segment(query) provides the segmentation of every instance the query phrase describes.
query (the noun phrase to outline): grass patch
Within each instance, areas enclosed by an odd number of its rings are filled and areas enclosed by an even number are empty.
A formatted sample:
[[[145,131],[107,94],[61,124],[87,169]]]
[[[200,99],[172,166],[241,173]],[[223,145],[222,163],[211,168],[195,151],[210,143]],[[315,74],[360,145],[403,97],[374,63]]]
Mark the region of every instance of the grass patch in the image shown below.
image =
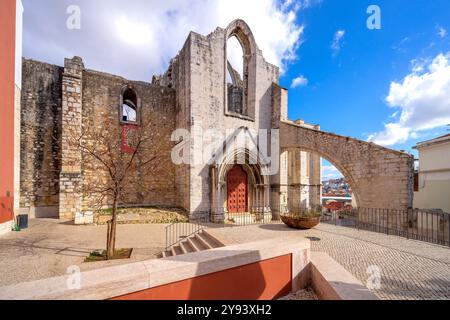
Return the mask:
[[[106,250],[100,251],[101,250],[98,250],[91,252],[88,257],[85,258],[84,262],[95,262],[108,260],[106,258]],[[111,260],[124,259],[129,259],[131,255],[133,249],[131,248],[126,248],[124,249],[119,249],[115,250],[114,255],[111,259]]]
[[[307,210],[303,212],[304,213],[300,215],[303,217],[308,218],[314,218],[321,217],[322,213],[321,212],[310,209]]]
[[[187,213],[183,209],[177,208],[155,207],[130,207],[128,208],[120,208],[117,212],[118,223],[161,223],[163,224],[181,222],[187,222],[189,221]],[[95,211],[94,218],[94,222],[98,224],[106,223],[106,221],[110,219],[113,210],[109,208]]]

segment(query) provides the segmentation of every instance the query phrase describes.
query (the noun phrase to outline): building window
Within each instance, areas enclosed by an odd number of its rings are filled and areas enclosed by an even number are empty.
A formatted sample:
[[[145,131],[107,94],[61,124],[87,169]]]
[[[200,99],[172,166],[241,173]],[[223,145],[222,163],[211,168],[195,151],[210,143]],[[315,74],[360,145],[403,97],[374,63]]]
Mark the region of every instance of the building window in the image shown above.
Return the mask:
[[[126,86],[122,91],[120,102],[120,121],[124,123],[135,124],[139,124],[139,100],[135,91],[131,86]]]
[[[225,115],[239,118],[251,121],[255,121],[256,96],[256,84],[257,48],[254,38],[250,29],[244,21],[237,19],[230,23],[226,30],[224,45],[224,108]]]

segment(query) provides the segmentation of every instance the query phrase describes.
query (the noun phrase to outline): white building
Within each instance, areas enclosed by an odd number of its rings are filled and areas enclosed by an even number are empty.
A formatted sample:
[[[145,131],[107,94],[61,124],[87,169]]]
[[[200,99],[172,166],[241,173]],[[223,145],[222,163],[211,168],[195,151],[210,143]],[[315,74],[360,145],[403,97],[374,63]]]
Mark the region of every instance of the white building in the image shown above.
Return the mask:
[[[449,134],[419,143],[413,148],[419,151],[419,171],[418,188],[414,193],[414,207],[424,209],[441,209],[446,212],[450,213],[450,133]]]

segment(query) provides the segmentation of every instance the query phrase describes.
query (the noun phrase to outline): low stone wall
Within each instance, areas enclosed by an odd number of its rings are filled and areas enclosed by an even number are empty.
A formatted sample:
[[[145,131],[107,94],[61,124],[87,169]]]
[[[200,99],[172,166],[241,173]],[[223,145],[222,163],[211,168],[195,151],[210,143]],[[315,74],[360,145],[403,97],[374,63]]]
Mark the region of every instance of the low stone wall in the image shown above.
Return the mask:
[[[320,300],[378,300],[377,296],[368,289],[342,266],[324,252],[315,252],[311,254],[311,260],[309,273],[310,279],[309,281],[316,294]]]
[[[242,284],[238,281],[233,281],[227,292],[223,287],[213,287],[215,283],[221,283],[224,274],[236,275],[236,268],[243,272],[239,277],[253,279],[258,278],[253,290],[247,285],[247,291],[242,291],[240,298],[245,299],[273,299],[290,290],[295,291],[301,289],[307,278],[305,272],[309,259],[310,241],[307,239],[290,236],[279,239],[279,241],[267,240],[224,247],[162,259],[158,259],[121,265],[26,283],[0,288],[0,299],[35,299],[39,300],[46,299],[110,299],[118,297],[122,298],[148,298],[157,299],[162,298],[183,299],[187,298],[181,290],[170,293],[169,288],[174,285],[185,288],[186,280],[190,285],[192,298],[196,298],[199,293],[195,288],[197,284],[201,287],[209,283],[209,297],[215,299],[230,298],[226,293],[237,292]],[[284,271],[282,276],[276,276],[280,267]],[[76,288],[77,280],[81,280],[79,289]],[[206,282],[204,276],[209,277]],[[280,241],[285,245],[280,246]],[[158,295],[153,294],[158,291]]]
[[[0,288],[0,300],[31,299],[53,299],[57,300],[76,299],[157,300],[167,299],[180,300],[191,300],[204,299],[208,300],[223,299],[268,300],[284,296],[290,292],[296,292],[311,285],[321,299],[376,299],[376,297],[342,267],[325,254],[314,254],[310,261],[310,240],[290,235],[284,237],[224,247],[162,259],[145,261],[89,271]]]
[[[266,300],[275,299],[286,295],[291,292],[291,267],[292,265],[291,254],[285,255],[232,268],[160,286],[114,298],[113,300],[257,300]]]

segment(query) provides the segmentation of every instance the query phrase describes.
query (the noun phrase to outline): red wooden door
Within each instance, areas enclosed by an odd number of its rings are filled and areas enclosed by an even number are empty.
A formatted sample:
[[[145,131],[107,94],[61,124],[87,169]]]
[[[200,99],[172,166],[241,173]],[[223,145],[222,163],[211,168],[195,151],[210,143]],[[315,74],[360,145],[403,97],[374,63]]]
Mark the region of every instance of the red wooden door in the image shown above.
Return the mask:
[[[247,182],[247,174],[240,165],[236,165],[227,173],[227,195],[228,213],[234,213],[247,212],[248,210],[247,206],[248,201]]]

